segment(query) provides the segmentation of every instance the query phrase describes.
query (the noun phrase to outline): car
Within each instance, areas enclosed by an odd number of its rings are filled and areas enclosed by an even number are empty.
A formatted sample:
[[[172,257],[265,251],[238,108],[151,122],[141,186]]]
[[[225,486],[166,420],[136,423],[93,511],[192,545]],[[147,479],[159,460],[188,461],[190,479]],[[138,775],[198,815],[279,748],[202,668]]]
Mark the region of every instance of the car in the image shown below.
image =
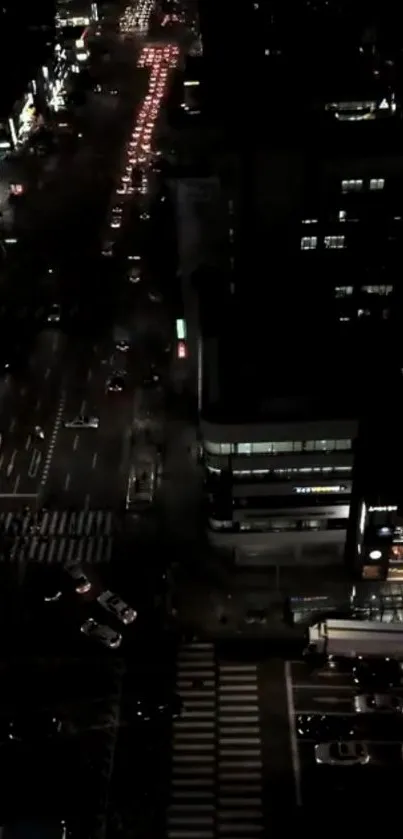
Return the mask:
[[[130,348],[130,343],[126,340],[121,340],[116,342],[115,347],[118,351],[123,352],[128,352]]]
[[[388,713],[403,713],[403,699],[392,694],[383,694],[379,693],[369,694],[363,694],[359,693],[354,698],[354,709],[356,713],[361,714]]]
[[[119,229],[121,226],[121,216],[113,215],[110,222],[110,227],[113,229]]]
[[[98,642],[109,649],[117,649],[121,646],[122,640],[122,635],[108,626],[99,623],[92,618],[88,618],[81,626],[80,631],[89,638]]]
[[[137,617],[137,612],[132,608],[116,594],[109,590],[106,590],[98,596],[97,601],[103,609],[109,612],[125,625],[129,625],[135,621]]]
[[[114,243],[110,241],[107,241],[103,243],[102,250],[102,255],[108,257],[113,256],[113,251]]]
[[[139,267],[138,267],[131,269],[128,276],[129,280],[130,283],[136,284],[140,282],[141,280],[141,272]]]
[[[131,254],[127,256],[128,261],[138,262],[141,261],[141,256],[137,254]]]
[[[29,711],[29,712],[16,715],[9,721],[8,728],[8,739],[14,742],[23,743],[36,743],[56,737],[62,730],[62,724],[61,720],[52,714],[46,711],[36,712]]]
[[[162,295],[158,292],[154,291],[150,291],[148,295],[150,301],[157,303],[161,303],[163,299]]]
[[[299,738],[318,741],[338,739],[342,738],[347,740],[354,739],[357,733],[357,724],[354,716],[328,716],[320,714],[297,714],[295,719],[296,731]]]
[[[107,392],[112,392],[119,393],[123,391],[125,387],[125,378],[121,375],[111,375],[107,381],[106,388]]]
[[[370,756],[367,745],[363,742],[350,740],[351,741],[343,741],[323,742],[315,745],[315,760],[317,764],[325,764],[333,766],[355,766],[368,764],[370,760]]]
[[[76,593],[81,594],[86,594],[91,590],[92,584],[78,562],[69,562],[64,567],[65,572],[73,583]]]
[[[86,416],[80,415],[70,420],[64,421],[64,427],[68,429],[85,429],[83,428],[97,429],[99,426],[99,418],[94,416]]]
[[[31,592],[36,599],[43,603],[56,603],[61,599],[63,592],[63,576],[60,567],[55,565],[38,565],[34,567],[34,574],[29,587]]]
[[[358,659],[353,667],[353,678],[354,684],[364,688],[372,688],[381,692],[382,689],[388,688],[399,687],[401,683],[401,677],[402,675],[399,662],[391,659]]]
[[[47,317],[47,322],[50,323],[58,323],[60,322],[61,314],[61,309],[60,304],[56,303],[54,303],[50,308]]]

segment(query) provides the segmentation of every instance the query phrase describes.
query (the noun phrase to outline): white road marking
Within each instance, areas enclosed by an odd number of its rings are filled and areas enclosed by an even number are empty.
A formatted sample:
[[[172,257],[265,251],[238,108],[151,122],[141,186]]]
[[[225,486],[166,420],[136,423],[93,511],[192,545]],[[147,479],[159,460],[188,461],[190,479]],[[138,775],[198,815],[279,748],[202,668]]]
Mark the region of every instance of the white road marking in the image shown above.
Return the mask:
[[[49,367],[48,367],[45,372],[44,378],[47,380],[49,378],[51,371]]]
[[[35,408],[36,411],[40,409],[41,405],[41,399],[39,399],[36,401]]]
[[[41,486],[43,487],[46,483],[49,473],[52,459],[57,439],[58,434],[62,420],[64,410],[66,401],[66,396],[65,392],[62,392],[59,402],[54,425],[46,457],[43,471],[41,479]]]
[[[80,411],[81,412],[79,412],[81,416],[85,415],[86,411],[87,404],[85,400],[83,400],[81,404]]]
[[[296,804],[298,808],[302,806],[301,787],[301,770],[297,739],[295,727],[295,710],[293,694],[293,688],[290,661],[285,662],[285,680],[290,737],[291,754],[294,776]]]
[[[90,494],[87,493],[85,497],[84,505],[84,509],[87,510],[89,509],[90,505]]]
[[[25,450],[28,451],[31,445],[31,441],[32,441],[31,435],[30,434],[27,438],[25,446]]]
[[[79,435],[76,435],[73,442],[73,450],[76,451],[78,447],[79,443]]]
[[[92,469],[94,469],[96,468],[98,455],[97,453],[94,453],[92,460]]]
[[[3,464],[4,459],[4,455],[2,453],[0,456],[0,470]]]
[[[34,450],[31,459],[28,469],[27,473],[29,478],[33,479],[37,476],[42,459],[42,453],[38,450]]]
[[[15,428],[16,424],[16,419],[14,418],[13,417],[9,425],[9,432],[13,432]]]
[[[70,474],[69,472],[66,476],[64,485],[64,489],[67,490],[68,490],[70,483]]]
[[[14,494],[17,494],[19,486],[20,480],[20,475],[17,475],[14,486],[13,491]]]

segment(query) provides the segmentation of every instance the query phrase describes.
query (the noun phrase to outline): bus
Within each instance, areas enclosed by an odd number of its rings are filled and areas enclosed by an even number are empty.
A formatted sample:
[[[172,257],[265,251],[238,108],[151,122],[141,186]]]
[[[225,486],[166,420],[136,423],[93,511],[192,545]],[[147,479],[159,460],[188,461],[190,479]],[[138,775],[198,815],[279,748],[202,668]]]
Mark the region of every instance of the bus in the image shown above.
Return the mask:
[[[153,504],[155,496],[157,477],[157,466],[155,462],[150,460],[137,461],[137,462],[130,472],[126,497],[126,511],[131,512],[137,512],[150,508]]]

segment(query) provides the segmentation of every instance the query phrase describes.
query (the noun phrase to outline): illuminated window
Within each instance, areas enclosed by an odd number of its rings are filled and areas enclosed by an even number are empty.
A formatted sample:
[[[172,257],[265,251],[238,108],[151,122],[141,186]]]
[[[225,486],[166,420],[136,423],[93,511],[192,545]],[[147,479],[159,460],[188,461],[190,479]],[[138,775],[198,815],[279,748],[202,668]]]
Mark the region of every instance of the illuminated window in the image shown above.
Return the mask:
[[[305,451],[313,451],[326,452],[338,450],[341,451],[346,451],[351,449],[352,445],[351,439],[339,439],[337,440],[311,440],[305,441],[304,446]]]
[[[343,298],[349,296],[353,294],[353,287],[351,286],[342,286],[340,287],[335,287],[334,291],[335,293],[335,297],[338,298]]]
[[[228,443],[218,443],[207,441],[205,441],[204,446],[205,451],[213,455],[229,455],[231,452],[231,445]]]
[[[346,180],[342,180],[341,185],[342,191],[343,193],[354,192],[360,191],[363,187],[363,179],[348,179]]]
[[[381,178],[379,179],[371,179],[370,182],[369,187],[371,191],[382,190],[384,187],[385,183],[385,179]]]
[[[318,240],[317,236],[306,236],[301,238],[301,249],[304,250],[311,250],[316,248],[317,246]]]
[[[393,285],[369,285],[367,286],[362,286],[361,290],[366,293],[381,296],[387,296],[393,292]]]
[[[335,236],[325,236],[324,241],[325,248],[330,249],[343,249],[345,246],[345,235],[337,235]]]

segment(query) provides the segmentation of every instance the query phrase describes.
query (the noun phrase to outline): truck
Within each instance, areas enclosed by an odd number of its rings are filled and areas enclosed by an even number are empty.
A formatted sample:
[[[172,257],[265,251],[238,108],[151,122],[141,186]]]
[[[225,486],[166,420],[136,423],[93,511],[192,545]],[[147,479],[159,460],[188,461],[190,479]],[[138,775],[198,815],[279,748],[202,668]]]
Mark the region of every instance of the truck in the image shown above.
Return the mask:
[[[322,657],[329,659],[340,658],[377,657],[403,659],[403,624],[354,620],[327,619],[314,624],[308,628],[308,645],[304,654]]]

